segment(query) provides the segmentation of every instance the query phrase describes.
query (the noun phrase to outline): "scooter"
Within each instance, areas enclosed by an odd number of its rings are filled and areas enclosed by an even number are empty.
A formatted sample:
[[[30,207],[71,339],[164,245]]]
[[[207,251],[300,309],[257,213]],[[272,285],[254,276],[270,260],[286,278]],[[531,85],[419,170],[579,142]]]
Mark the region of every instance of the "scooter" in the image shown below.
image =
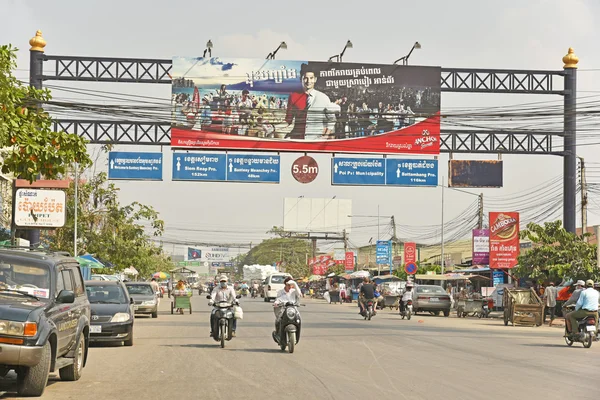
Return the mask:
[[[253,287],[252,287],[250,291],[251,293],[251,297],[253,298],[257,298],[258,290]]]
[[[366,320],[371,320],[372,316],[376,315],[375,314],[374,307],[374,301],[371,299],[367,301],[361,314],[364,318]]]
[[[285,351],[287,347],[289,354],[293,353],[295,349],[295,345],[299,342],[301,329],[301,318],[297,304],[288,301],[284,306],[283,312],[279,320],[276,324],[276,331],[273,331],[272,335],[274,340],[280,347],[282,351]]]
[[[578,328],[576,332],[568,334],[566,324],[565,325],[565,341],[568,346],[572,346],[574,342],[578,342],[582,343],[585,348],[590,348],[595,336],[597,336],[596,327],[596,317],[590,316],[577,320]]]
[[[400,312],[402,319],[407,318],[407,320],[410,320],[413,312],[413,309],[412,300],[407,300],[405,306],[404,305],[404,310]]]
[[[241,295],[245,297],[248,295],[248,289],[246,288],[244,288],[240,290]]]
[[[209,306],[213,306],[216,320],[216,328],[212,327],[212,337],[215,341],[220,342],[221,349],[225,347],[225,341],[230,341],[232,338],[233,324],[235,316],[234,313],[233,304],[226,302],[221,302],[213,303],[210,294],[205,298],[209,299]],[[241,296],[237,295],[236,297],[238,300]]]

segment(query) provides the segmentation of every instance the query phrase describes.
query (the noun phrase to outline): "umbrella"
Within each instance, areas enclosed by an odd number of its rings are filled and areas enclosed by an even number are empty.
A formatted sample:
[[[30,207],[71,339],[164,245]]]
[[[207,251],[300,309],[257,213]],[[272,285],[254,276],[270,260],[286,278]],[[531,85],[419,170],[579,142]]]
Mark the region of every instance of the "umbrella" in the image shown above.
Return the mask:
[[[317,281],[323,279],[323,277],[318,275],[311,275],[308,279],[309,282]]]
[[[132,266],[127,268],[123,271],[124,274],[129,275],[134,275],[134,276],[139,274],[137,270]]]
[[[161,279],[165,279],[170,278],[170,275],[166,273],[162,272],[157,272],[153,274],[153,278]]]
[[[357,271],[353,272],[350,276],[353,278],[359,278],[370,277],[370,273],[368,271],[364,271],[360,270],[362,271]]]
[[[90,260],[90,259],[83,256],[78,256],[74,258],[79,262],[79,263],[81,267],[96,268],[96,269],[100,268],[104,268],[104,264],[92,257],[93,260]]]
[[[336,276],[337,275],[333,272],[328,275],[327,276],[328,278]]]

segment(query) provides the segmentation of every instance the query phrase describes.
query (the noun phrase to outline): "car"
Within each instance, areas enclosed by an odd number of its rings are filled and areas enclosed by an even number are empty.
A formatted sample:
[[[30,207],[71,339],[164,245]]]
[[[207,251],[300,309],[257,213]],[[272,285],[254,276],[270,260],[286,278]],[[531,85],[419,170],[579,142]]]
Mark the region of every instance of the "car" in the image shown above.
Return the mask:
[[[90,324],[90,307],[79,263],[73,258],[48,251],[31,250],[1,249],[0,254],[0,376],[4,376],[12,369],[17,373],[17,391],[20,396],[41,396],[45,390],[50,372],[58,371],[61,379],[65,381],[78,381],[87,362]]]
[[[134,340],[133,333],[134,319],[133,300],[130,296],[126,287],[122,282],[114,281],[104,281],[94,280],[85,282],[87,295],[90,303],[91,309],[90,342],[123,342],[125,346],[132,346]]]
[[[157,318],[158,314],[158,298],[150,283],[142,282],[127,282],[126,286],[130,296],[134,301],[134,314],[151,314],[152,318]]]
[[[413,300],[413,305],[414,313],[426,311],[434,313],[438,315],[440,311],[443,312],[445,317],[449,317],[451,306],[451,302],[449,294],[445,291],[443,287],[438,285],[416,285],[414,289]]]
[[[264,301],[268,303],[271,299],[275,299],[279,290],[283,289],[285,287],[284,282],[285,278],[292,276],[290,274],[282,273],[277,273],[271,275],[267,277],[265,281],[264,296]]]

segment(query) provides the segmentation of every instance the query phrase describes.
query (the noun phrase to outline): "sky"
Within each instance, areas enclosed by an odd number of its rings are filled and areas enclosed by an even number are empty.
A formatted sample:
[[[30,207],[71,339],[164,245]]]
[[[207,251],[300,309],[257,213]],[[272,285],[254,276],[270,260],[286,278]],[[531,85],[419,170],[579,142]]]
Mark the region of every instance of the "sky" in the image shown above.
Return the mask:
[[[214,42],[213,55],[221,57],[264,57],[284,40],[289,48],[276,54],[279,59],[324,60],[340,52],[349,38],[354,46],[346,51],[344,62],[390,63],[406,54],[416,40],[423,46],[411,54],[410,65],[497,69],[562,70],[562,57],[573,47],[580,60],[578,74],[578,102],[595,102],[600,95],[600,53],[596,50],[600,27],[600,3],[592,0],[546,0],[486,2],[476,0],[436,1],[380,1],[376,3],[353,1],[307,1],[294,3],[269,1],[185,2],[173,0],[167,3],[140,1],[57,0],[53,1],[0,0],[3,22],[0,26],[0,43],[10,43],[21,49],[17,77],[27,80],[29,40],[39,28],[47,42],[46,55],[62,55],[168,59],[174,56],[200,57],[208,40]],[[282,154],[281,184],[171,182],[171,149],[167,147],[117,146],[116,151],[163,151],[165,159],[164,182],[117,182],[122,203],[137,201],[156,207],[166,223],[164,241],[198,243],[259,243],[270,227],[282,225],[284,197],[309,197],[351,199],[353,219],[350,237],[352,246],[365,245],[372,238],[390,239],[389,216],[394,216],[401,237],[409,240],[418,233],[434,242],[440,238],[442,188],[345,187],[331,186],[330,155],[313,155],[321,167],[317,179],[308,185],[296,182],[290,174],[291,163],[302,154]],[[557,156],[504,155],[504,187],[495,189],[444,190],[444,221],[459,226],[463,211],[473,212],[471,207],[480,192],[484,194],[485,211],[511,211],[521,208],[543,219],[544,200],[550,204],[562,195],[562,181],[549,181],[562,175],[563,159]],[[484,107],[505,107],[541,102],[540,107],[561,106],[561,96],[442,93],[442,113]],[[170,85],[47,82],[53,85],[164,98],[169,101]],[[577,153],[589,163],[600,162],[594,138],[594,116],[590,116]],[[600,224],[600,200],[597,194],[590,194],[589,224]],[[54,89],[54,98],[81,101],[82,96]],[[439,175],[447,176],[448,154],[441,154]],[[600,182],[600,170],[591,164],[588,182]],[[458,159],[496,159],[495,155],[454,155]],[[562,218],[562,209],[554,208],[548,217]],[[335,244],[322,242],[319,247],[326,250]],[[106,104],[111,101],[89,98],[85,100]],[[107,169],[101,156],[97,170]],[[503,122],[495,122],[500,129]]]

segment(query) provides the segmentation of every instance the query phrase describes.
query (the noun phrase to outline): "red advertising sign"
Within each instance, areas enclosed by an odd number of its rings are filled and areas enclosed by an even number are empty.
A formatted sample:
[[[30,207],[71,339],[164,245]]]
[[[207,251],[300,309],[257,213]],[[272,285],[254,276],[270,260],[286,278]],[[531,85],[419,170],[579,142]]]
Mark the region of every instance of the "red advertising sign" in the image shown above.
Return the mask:
[[[355,262],[354,256],[354,252],[349,251],[351,252],[345,252],[345,270],[346,272],[350,272],[354,271],[354,260]]]
[[[489,240],[489,265],[491,269],[503,269],[512,268],[517,265],[517,258],[519,254],[520,247],[519,234],[519,212],[489,212],[490,227]]]
[[[440,116],[441,68],[382,64],[335,63],[292,60],[198,58],[174,57],[171,70],[172,82],[173,124],[171,131],[171,146],[177,148],[297,152],[404,154],[440,154]]]
[[[416,248],[416,243],[412,242],[405,242],[404,245],[404,262],[405,264],[412,263],[416,263],[416,257],[417,253]]]

